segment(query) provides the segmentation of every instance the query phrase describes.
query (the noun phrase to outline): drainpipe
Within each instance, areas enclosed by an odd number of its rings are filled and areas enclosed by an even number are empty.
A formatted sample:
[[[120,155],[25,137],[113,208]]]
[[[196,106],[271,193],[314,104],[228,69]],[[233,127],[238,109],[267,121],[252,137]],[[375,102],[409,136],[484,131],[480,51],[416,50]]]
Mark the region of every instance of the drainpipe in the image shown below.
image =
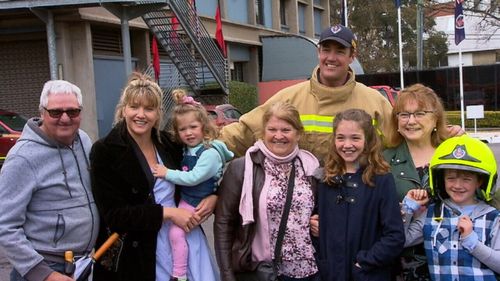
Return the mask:
[[[123,50],[125,67],[125,71],[127,78],[132,72],[131,53],[130,38],[128,16],[127,9],[124,8],[123,10],[122,8],[121,25],[122,44]]]
[[[46,27],[48,50],[49,61],[50,77],[51,80],[54,80],[58,79],[57,70],[56,43],[56,39],[53,13],[49,10],[41,9],[31,9],[32,12],[43,21],[46,23]]]

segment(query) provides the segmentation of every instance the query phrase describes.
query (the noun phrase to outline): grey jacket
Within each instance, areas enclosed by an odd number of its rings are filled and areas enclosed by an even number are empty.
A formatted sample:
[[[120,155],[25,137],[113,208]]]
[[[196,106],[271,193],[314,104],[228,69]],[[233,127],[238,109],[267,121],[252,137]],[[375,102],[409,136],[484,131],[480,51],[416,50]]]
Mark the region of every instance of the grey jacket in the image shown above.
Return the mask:
[[[489,233],[490,245],[485,245],[485,237],[480,236],[476,246],[470,253],[471,255],[496,273],[500,273],[500,216],[497,216],[494,220],[491,226],[491,232]],[[417,215],[410,213],[405,214],[404,222],[406,242],[405,243],[405,247],[418,244],[424,241],[423,230],[428,212],[433,212],[433,204],[424,212],[422,212]],[[495,212],[495,209],[480,200],[470,217],[474,223],[474,228],[479,227],[487,227],[486,222],[480,218],[490,212]],[[450,209],[454,216],[461,216],[460,208],[449,199],[444,199],[444,208]],[[459,250],[463,247],[460,239]],[[475,225],[476,220],[480,223]],[[446,217],[443,219],[446,220],[450,218]],[[450,241],[455,238],[448,238]],[[451,247],[451,243],[446,245]],[[450,237],[454,235],[450,233]],[[444,220],[442,224],[446,223]],[[435,247],[435,250],[439,247]]]
[[[87,134],[80,130],[71,148],[48,138],[39,128],[41,121],[35,118],[28,121],[19,140],[9,152],[0,174],[0,234],[0,245],[12,265],[27,280],[44,280],[52,271],[47,265],[46,261],[61,262],[65,251],[72,250],[76,255],[88,253],[94,245],[98,230],[99,221],[98,214],[91,191],[88,156],[91,146],[91,141]]]

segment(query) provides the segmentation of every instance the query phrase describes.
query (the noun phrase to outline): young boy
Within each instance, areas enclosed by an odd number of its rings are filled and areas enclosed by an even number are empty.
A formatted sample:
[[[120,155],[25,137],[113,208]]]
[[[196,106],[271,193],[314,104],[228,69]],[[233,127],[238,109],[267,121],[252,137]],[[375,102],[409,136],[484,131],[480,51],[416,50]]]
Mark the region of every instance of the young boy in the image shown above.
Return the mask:
[[[430,192],[435,200],[427,210],[423,208],[429,200],[426,189],[414,189],[409,191],[403,202],[403,212],[405,212],[405,230],[406,240],[405,247],[424,242],[430,272],[432,280],[496,280],[500,272],[500,212],[483,201],[489,201],[496,188],[497,170],[495,158],[488,146],[476,139],[465,135],[448,139],[437,148],[430,163]]]

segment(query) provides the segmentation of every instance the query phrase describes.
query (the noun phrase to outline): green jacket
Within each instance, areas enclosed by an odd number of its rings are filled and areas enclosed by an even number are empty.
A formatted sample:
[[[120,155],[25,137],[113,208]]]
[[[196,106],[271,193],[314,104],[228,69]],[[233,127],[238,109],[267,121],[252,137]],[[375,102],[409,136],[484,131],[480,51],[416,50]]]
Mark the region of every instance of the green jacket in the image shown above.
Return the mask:
[[[387,149],[383,152],[385,160],[389,163],[396,185],[396,189],[401,202],[410,189],[422,187],[428,188],[429,182],[428,171],[422,180],[421,180],[411,157],[407,144],[404,141],[396,147]]]

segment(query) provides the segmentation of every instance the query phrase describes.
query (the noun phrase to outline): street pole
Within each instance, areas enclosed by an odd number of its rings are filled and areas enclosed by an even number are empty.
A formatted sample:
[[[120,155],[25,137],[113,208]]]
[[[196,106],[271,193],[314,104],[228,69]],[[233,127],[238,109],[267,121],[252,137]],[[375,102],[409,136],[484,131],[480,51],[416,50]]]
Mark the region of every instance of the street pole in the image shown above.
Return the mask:
[[[423,0],[418,0],[417,3],[417,14],[416,18],[417,34],[417,70],[422,70],[423,60],[423,23],[424,19],[423,14]]]

